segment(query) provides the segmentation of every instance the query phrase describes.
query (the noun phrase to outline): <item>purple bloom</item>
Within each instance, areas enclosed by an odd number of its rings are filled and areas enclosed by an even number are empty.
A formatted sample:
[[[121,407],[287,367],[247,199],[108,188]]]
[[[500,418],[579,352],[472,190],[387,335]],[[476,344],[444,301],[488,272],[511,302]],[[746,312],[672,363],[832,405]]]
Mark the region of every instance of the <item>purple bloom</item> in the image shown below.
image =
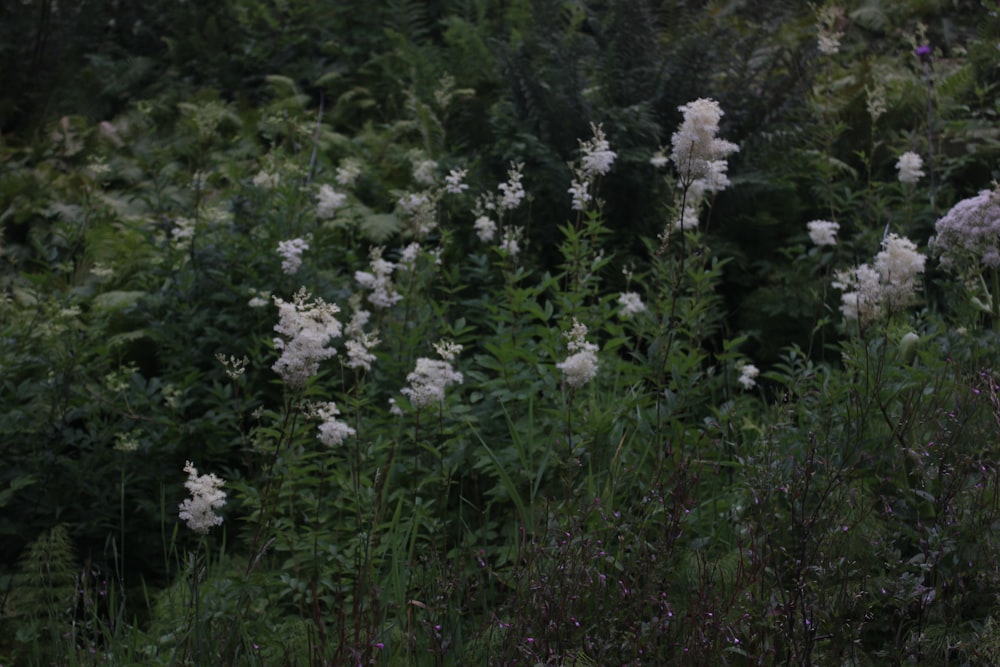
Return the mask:
[[[929,60],[932,52],[930,45],[921,45],[915,49],[915,54],[923,61]]]

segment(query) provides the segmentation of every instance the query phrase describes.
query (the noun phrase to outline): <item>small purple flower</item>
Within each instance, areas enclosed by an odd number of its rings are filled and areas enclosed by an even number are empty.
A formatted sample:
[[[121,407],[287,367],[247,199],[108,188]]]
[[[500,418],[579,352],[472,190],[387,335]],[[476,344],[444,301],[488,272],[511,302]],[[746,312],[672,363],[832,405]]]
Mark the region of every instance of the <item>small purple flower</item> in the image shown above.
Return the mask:
[[[930,60],[931,55],[932,51],[930,46],[925,44],[917,47],[914,52],[915,54],[921,61],[926,62]]]

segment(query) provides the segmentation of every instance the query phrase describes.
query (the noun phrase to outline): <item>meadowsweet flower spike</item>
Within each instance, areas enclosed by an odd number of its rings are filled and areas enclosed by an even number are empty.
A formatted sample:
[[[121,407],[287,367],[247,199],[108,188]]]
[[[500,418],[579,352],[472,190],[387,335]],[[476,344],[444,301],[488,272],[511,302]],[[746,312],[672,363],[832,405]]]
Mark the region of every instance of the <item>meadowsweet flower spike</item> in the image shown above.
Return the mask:
[[[604,175],[608,173],[617,156],[615,152],[611,150],[601,125],[592,125],[593,138],[585,142],[580,142],[582,154],[581,163],[584,174],[589,177]]]
[[[745,363],[739,368],[740,372],[740,376],[737,380],[744,390],[751,390],[756,384],[756,379],[760,371],[754,364]]]
[[[201,534],[207,534],[211,527],[219,525],[223,522],[223,518],[214,512],[226,504],[226,493],[220,489],[226,483],[214,474],[199,476],[197,470],[192,462],[187,461],[183,471],[189,475],[185,486],[191,494],[191,498],[185,499],[179,506],[179,519],[186,521],[190,529]]]
[[[282,271],[287,275],[294,275],[298,271],[302,263],[301,254],[310,248],[309,243],[305,240],[301,238],[293,239],[279,242],[277,250],[278,254],[282,257]]]
[[[401,393],[408,396],[412,405],[418,409],[443,402],[446,388],[452,384],[462,384],[464,378],[460,372],[454,370],[452,363],[457,355],[461,352],[462,346],[451,342],[441,341],[433,346],[442,359],[417,358],[415,370],[406,376],[410,386],[402,389]]]
[[[619,295],[617,300],[620,307],[619,312],[619,316],[623,319],[627,319],[639,313],[646,311],[646,306],[642,301],[640,295],[634,292],[624,292]]]
[[[289,303],[275,296],[274,301],[279,311],[279,323],[273,327],[281,336],[273,339],[275,349],[281,351],[281,355],[272,368],[291,390],[303,389],[310,378],[318,372],[320,362],[337,354],[335,348],[329,346],[332,340],[341,336],[341,324],[336,318],[339,308],[318,298],[314,300],[303,287]]]
[[[555,366],[562,371],[564,382],[573,390],[584,386],[596,376],[598,368],[597,352],[598,346],[585,340],[588,331],[586,326],[574,319],[572,328],[562,334],[568,339],[567,348],[571,354],[563,361]]]
[[[888,235],[882,243],[882,250],[876,255],[874,266],[864,264],[845,271],[837,271],[833,287],[843,290],[841,311],[847,319],[868,323],[877,319],[884,313],[897,311],[914,303],[919,288],[918,280],[924,269],[926,257],[918,252],[914,243],[910,240],[893,233]]]
[[[837,245],[837,240],[836,235],[839,230],[839,224],[835,222],[822,220],[815,220],[807,223],[809,236],[812,243],[819,247],[826,246],[833,246]]]
[[[326,220],[335,217],[336,211],[342,207],[345,203],[347,198],[345,194],[337,192],[332,186],[324,184],[320,186],[318,195],[317,206],[317,217],[321,220]]]
[[[899,181],[905,184],[912,184],[916,183],[925,175],[922,169],[923,164],[922,159],[919,154],[912,152],[905,152],[900,157],[896,165]]]
[[[702,98],[678,107],[684,116],[681,126],[672,136],[672,146],[671,157],[680,175],[682,184],[689,185],[696,180],[705,179],[707,184],[706,190],[718,190],[728,184],[728,179],[722,180],[725,173],[724,161],[729,154],[738,150],[738,146],[717,137],[720,119],[724,114],[716,100]]]

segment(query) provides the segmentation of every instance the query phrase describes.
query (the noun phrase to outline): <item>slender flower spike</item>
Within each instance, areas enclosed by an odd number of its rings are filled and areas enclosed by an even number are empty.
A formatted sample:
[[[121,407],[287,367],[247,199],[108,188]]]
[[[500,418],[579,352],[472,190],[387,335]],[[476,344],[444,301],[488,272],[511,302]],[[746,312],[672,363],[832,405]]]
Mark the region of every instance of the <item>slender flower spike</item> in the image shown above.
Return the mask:
[[[896,165],[899,181],[905,184],[915,184],[925,175],[922,169],[923,164],[922,159],[919,154],[912,152],[905,152],[900,157]]]
[[[311,295],[303,288],[294,297],[291,303],[274,296],[274,301],[279,310],[279,322],[273,329],[282,336],[273,339],[275,349],[281,351],[281,355],[272,367],[290,389],[296,390],[304,388],[309,378],[318,372],[320,362],[337,354],[335,348],[329,346],[332,340],[341,336],[341,324],[336,318],[339,308],[318,298],[311,300]]]
[[[279,242],[277,250],[282,259],[282,270],[287,275],[294,275],[298,271],[302,264],[302,260],[301,256],[303,252],[309,249],[309,243],[305,240],[301,238],[293,239]]]
[[[714,184],[719,183],[719,175],[725,171],[718,163],[725,160],[729,154],[738,150],[738,146],[717,137],[720,119],[724,114],[716,100],[702,98],[678,107],[684,116],[681,126],[672,136],[672,147],[671,158],[678,170],[682,183],[688,184],[700,179],[708,179]]]
[[[457,355],[461,352],[463,346],[443,341],[434,346],[441,359],[417,358],[415,370],[406,376],[410,386],[402,389],[401,393],[408,396],[412,405],[418,409],[443,402],[445,389],[452,384],[463,384],[463,375],[459,372],[454,370],[452,363]]]
[[[618,155],[611,149],[601,126],[591,124],[593,138],[585,142],[581,142],[582,157],[581,161],[584,174],[589,177],[593,177],[607,174]]]
[[[199,476],[197,470],[192,462],[188,461],[183,469],[188,475],[188,481],[184,484],[191,494],[191,498],[185,499],[179,506],[179,519],[186,521],[190,529],[201,534],[207,534],[211,527],[219,525],[223,522],[223,518],[214,512],[226,504],[226,493],[220,489],[226,482],[213,474]]]
[[[749,390],[756,386],[756,378],[759,374],[759,370],[754,364],[743,364],[740,368],[740,376],[737,380],[744,390]]]
[[[639,313],[646,311],[646,306],[642,301],[640,295],[634,292],[622,292],[618,298],[618,303],[620,307],[619,312],[619,316],[623,319],[627,319]]]
[[[598,368],[597,352],[598,346],[585,340],[587,333],[587,327],[574,318],[572,328],[563,334],[568,340],[567,347],[571,354],[563,361],[555,366],[562,371],[564,381],[570,388],[575,389],[583,387],[596,376]]]
[[[317,204],[317,218],[321,220],[325,220],[333,218],[338,210],[343,206],[347,198],[345,194],[337,192],[332,186],[325,184],[320,187]]]

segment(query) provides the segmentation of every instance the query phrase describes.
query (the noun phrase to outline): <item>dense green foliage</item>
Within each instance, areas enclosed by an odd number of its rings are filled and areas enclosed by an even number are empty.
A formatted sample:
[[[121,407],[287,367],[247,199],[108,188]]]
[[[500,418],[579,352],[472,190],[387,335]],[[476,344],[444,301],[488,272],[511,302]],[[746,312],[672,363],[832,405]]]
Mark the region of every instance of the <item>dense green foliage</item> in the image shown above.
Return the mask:
[[[812,6],[797,1],[463,0],[149,2],[21,0],[0,5],[0,499],[0,661],[1,665],[759,665],[994,664],[1000,661],[1000,332],[1000,271],[980,256],[949,264],[937,223],[957,204],[1000,180],[1000,23],[994,3],[965,0],[855,0]],[[705,195],[696,226],[677,229],[696,193],[680,160],[653,165],[699,97],[719,101],[722,138],[733,143],[726,188]],[[916,293],[852,319],[843,272],[875,258],[896,236],[911,239],[925,259]],[[325,303],[339,307],[336,352],[300,383],[282,374],[279,359],[296,343],[284,316],[297,295],[315,325]],[[226,481],[222,523],[200,532],[180,516],[187,462]],[[572,196],[600,131],[616,155],[610,171],[587,175],[590,199],[574,209]],[[422,400],[419,370],[454,374],[442,397]],[[840,223],[836,244],[816,245],[805,223],[818,219]],[[921,155],[923,175],[900,180],[900,157]],[[295,238],[307,244],[297,268],[277,248]],[[513,172],[524,176],[525,201],[506,207]],[[634,292],[646,309],[626,313],[621,294]],[[371,366],[354,363],[359,345],[371,347]]]

